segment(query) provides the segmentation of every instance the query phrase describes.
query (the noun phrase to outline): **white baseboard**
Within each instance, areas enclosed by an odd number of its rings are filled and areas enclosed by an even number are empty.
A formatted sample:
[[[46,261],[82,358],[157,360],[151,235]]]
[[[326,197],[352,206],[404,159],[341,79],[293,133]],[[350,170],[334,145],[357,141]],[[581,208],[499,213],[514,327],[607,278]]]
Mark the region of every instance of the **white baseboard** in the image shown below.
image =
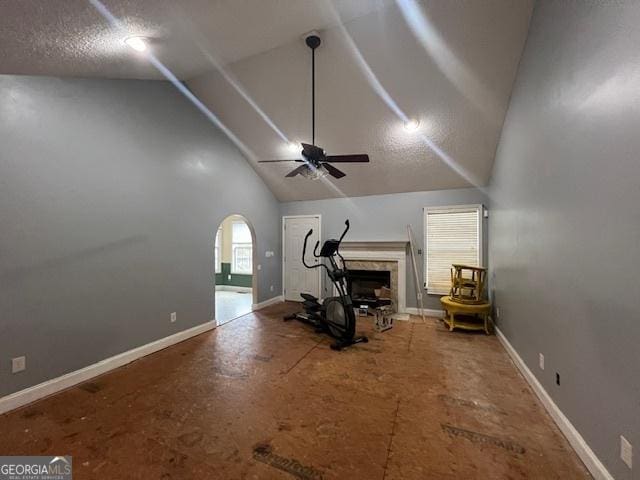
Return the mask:
[[[0,415],[66,389],[127,364],[141,358],[205,332],[213,329],[216,325],[215,320],[205,323],[119,354],[83,368],[0,398]]]
[[[426,316],[439,318],[443,318],[444,314],[444,310],[428,309],[424,308],[423,311],[425,315]],[[415,307],[406,307],[404,312],[414,315],[419,315],[419,309]]]
[[[595,480],[614,480],[614,477],[610,474],[566,416],[562,412],[519,355],[501,331],[496,327],[495,329],[497,337],[519,370],[536,394],[549,414],[560,429]]]
[[[252,288],[251,287],[247,287],[228,285],[216,285],[215,290],[218,291],[231,291],[248,293],[252,292]]]
[[[270,299],[252,305],[252,311],[260,310],[261,309],[274,304],[279,303],[284,301],[283,295],[279,295]]]

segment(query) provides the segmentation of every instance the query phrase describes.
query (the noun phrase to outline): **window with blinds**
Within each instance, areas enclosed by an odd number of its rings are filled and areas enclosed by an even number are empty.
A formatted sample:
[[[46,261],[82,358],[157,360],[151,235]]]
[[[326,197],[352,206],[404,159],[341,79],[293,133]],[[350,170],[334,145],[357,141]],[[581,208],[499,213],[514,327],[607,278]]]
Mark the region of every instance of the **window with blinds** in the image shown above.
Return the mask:
[[[231,272],[238,274],[252,274],[252,238],[251,233],[247,224],[243,222],[234,222],[232,225],[232,257]]]
[[[450,270],[453,263],[474,266],[481,266],[482,244],[482,205],[476,205],[432,208],[425,208],[424,212],[425,240],[425,283],[428,293],[443,295],[449,293],[451,282]]]

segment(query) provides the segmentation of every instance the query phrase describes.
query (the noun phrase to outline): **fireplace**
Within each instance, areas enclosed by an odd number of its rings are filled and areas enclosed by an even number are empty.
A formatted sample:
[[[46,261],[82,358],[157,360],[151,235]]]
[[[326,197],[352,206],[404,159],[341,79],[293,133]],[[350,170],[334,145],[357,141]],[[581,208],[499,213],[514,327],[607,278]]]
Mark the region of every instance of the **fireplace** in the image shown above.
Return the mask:
[[[342,241],[340,252],[344,258],[349,271],[364,270],[378,272],[386,272],[390,276],[389,285],[391,292],[391,300],[397,311],[402,314],[406,314],[406,255],[407,241]],[[338,294],[334,290],[334,295]]]
[[[391,272],[387,270],[371,270],[349,269],[347,279],[347,291],[351,296],[355,306],[366,305],[370,307],[376,307],[379,303],[374,290],[384,287],[391,289]]]

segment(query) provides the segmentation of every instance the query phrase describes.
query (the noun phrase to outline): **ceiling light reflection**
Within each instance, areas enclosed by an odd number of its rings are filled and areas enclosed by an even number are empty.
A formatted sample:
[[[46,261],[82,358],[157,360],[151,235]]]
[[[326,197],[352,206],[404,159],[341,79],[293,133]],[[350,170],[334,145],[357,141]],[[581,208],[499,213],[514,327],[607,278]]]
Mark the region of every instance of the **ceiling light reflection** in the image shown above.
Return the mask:
[[[125,39],[124,43],[131,48],[139,52],[143,52],[147,50],[147,46],[145,37],[137,36],[132,36]]]

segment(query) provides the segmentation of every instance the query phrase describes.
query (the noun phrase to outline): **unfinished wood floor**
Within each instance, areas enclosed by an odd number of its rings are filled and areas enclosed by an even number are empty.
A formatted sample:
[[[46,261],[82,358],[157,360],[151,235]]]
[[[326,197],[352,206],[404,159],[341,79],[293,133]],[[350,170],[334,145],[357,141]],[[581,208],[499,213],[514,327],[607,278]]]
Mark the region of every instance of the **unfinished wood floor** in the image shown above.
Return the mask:
[[[244,317],[79,386],[22,409],[0,417],[0,455],[73,455],[75,480],[92,478],[139,479],[383,479],[572,479],[590,477],[495,339],[481,334],[449,333],[437,320],[398,322],[393,330],[379,334],[372,333],[370,322],[359,321],[359,329],[370,334],[370,341],[341,352],[330,351],[327,340],[297,322],[283,323],[282,314],[296,309],[296,304],[280,304]]]

